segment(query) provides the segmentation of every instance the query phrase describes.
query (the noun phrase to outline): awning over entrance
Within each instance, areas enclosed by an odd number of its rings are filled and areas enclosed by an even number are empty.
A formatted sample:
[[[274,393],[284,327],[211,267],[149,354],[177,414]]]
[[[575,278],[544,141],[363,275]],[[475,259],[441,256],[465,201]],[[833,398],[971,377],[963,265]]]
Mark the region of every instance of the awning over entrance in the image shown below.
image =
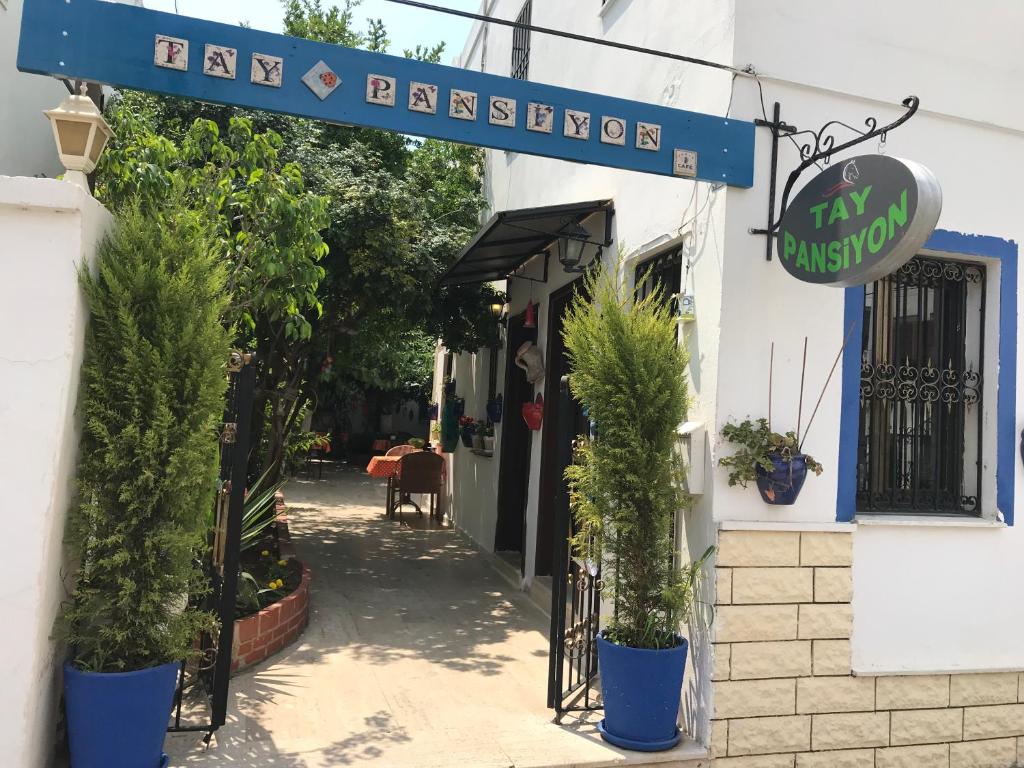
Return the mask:
[[[503,279],[530,259],[552,245],[566,228],[580,225],[593,214],[604,212],[604,242],[609,242],[613,207],[611,199],[576,203],[498,212],[482,227],[441,279],[442,284],[448,285],[484,282]]]

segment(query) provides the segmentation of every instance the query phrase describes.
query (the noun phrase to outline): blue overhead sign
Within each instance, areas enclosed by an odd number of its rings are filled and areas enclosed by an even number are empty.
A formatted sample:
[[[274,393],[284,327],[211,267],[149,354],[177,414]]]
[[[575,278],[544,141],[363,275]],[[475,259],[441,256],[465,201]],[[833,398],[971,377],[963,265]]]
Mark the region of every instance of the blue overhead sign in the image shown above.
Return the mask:
[[[754,125],[750,122],[675,109],[407,59],[98,0],[25,0],[17,64],[21,71],[96,82],[210,102],[269,111],[595,165],[750,187],[753,180]]]

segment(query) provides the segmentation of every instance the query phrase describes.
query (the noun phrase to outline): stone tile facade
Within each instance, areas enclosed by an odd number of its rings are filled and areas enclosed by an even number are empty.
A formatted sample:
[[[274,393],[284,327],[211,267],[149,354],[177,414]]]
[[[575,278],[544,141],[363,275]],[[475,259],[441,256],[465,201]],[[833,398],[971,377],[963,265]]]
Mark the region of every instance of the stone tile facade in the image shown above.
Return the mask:
[[[1010,768],[1024,764],[1024,673],[963,674],[854,677],[851,672],[852,590],[852,533],[788,531],[728,531],[720,531],[716,580],[716,620],[713,630],[713,704],[711,750],[715,768]]]

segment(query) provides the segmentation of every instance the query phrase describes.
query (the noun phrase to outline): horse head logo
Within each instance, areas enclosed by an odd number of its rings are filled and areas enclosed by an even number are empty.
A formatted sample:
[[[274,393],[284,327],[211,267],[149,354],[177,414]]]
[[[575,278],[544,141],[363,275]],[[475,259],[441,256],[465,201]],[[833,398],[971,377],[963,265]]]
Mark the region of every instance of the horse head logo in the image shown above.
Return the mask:
[[[857,167],[855,159],[845,164],[842,173],[843,181],[850,185],[852,185],[860,177],[860,173]]]
[[[857,167],[855,158],[844,164],[842,171],[842,176],[841,181],[839,181],[824,191],[822,196],[827,198],[835,196],[844,190],[854,186],[860,177],[860,173]]]

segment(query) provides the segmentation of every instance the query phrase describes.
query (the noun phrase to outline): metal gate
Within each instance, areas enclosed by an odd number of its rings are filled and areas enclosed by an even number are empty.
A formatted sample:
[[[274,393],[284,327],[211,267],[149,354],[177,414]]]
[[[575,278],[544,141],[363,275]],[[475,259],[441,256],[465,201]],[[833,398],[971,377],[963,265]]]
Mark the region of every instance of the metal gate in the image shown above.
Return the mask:
[[[219,630],[214,634],[205,634],[198,640],[202,653],[198,663],[182,664],[173,705],[173,724],[167,729],[172,732],[207,731],[204,742],[209,743],[214,732],[225,723],[231,670],[235,604],[237,593],[243,507],[247,482],[248,452],[255,381],[255,362],[252,355],[233,350],[228,363],[229,383],[220,442],[220,469],[214,529],[211,544],[211,557],[206,564],[212,588],[203,606],[217,615]],[[182,712],[186,694],[207,700],[208,710],[198,722],[182,723]]]
[[[566,713],[602,709],[597,682],[598,669],[596,636],[600,628],[601,593],[603,586],[599,563],[587,563],[574,556],[569,542],[574,528],[570,511],[567,485],[563,479],[557,485],[553,535],[552,594],[548,692],[548,707],[555,710],[555,722],[559,724]],[[574,443],[572,414],[575,406],[568,389],[568,376],[562,376],[560,383],[559,421],[558,425],[559,447],[557,458],[560,467],[568,466],[572,460]]]

